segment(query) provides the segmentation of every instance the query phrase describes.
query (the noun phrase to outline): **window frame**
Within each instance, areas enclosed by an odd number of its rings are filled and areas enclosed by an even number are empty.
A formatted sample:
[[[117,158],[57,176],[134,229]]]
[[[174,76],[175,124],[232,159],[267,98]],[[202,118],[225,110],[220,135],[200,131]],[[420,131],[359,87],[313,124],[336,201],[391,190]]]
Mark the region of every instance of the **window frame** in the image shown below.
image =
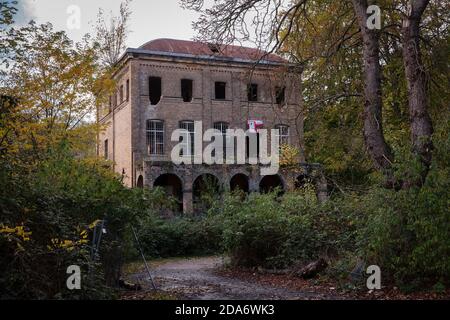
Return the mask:
[[[289,145],[290,143],[290,126],[285,124],[279,124],[275,126],[275,129],[278,129],[279,131],[276,135],[277,139],[278,138],[280,148],[283,145]],[[285,131],[283,134],[282,129],[286,129],[286,133]]]
[[[181,120],[183,121],[179,121],[179,129],[186,130],[188,130],[183,133],[187,135],[183,136],[183,141],[179,141],[186,147],[180,151],[180,155],[183,156],[193,156],[195,151],[195,122],[192,120]],[[182,153],[184,149],[188,149],[188,154],[185,155]],[[188,125],[184,128],[183,125]]]
[[[213,123],[213,128],[220,131],[223,138],[223,155],[224,159],[226,158],[227,150],[227,131],[229,128],[229,123],[224,121],[218,121]],[[213,156],[215,156],[215,153],[213,153]]]
[[[109,141],[110,140],[106,139],[104,141],[104,158],[105,160],[109,160]]]
[[[124,102],[124,86],[122,85],[120,85],[119,90],[119,96],[120,104]]]
[[[126,101],[128,102],[130,99],[130,81],[128,78],[126,81]]]
[[[184,78],[180,80],[181,92],[181,96],[184,102],[188,103],[193,101],[193,92],[194,82],[192,79]],[[188,99],[185,99],[185,90],[183,89],[191,89],[189,90],[188,90],[188,94],[190,90],[190,94],[186,95],[191,98]],[[186,86],[186,84],[186,83],[190,84]],[[183,85],[184,83],[185,85]]]
[[[214,96],[215,100],[226,100],[227,94],[226,92],[227,88],[227,82],[221,81],[215,81],[214,90]],[[223,98],[218,97],[219,87],[219,86],[223,86]]]
[[[247,100],[250,102],[258,102],[258,84],[256,83],[249,83],[247,86]]]
[[[148,151],[148,154],[153,156],[164,155],[165,143],[165,124],[163,120],[157,119],[148,119],[146,122],[146,143]],[[159,129],[156,124],[160,124],[161,126]],[[154,125],[152,128],[152,124]]]
[[[161,100],[162,94],[162,77],[158,76],[149,76],[148,78],[148,82],[149,98],[151,105],[158,105]],[[153,95],[152,94],[152,83],[154,84],[155,82],[153,81],[158,81],[159,91],[159,97],[157,94]]]
[[[281,105],[279,106],[286,104],[286,86],[276,86],[275,89],[275,100],[276,104]],[[281,100],[280,98],[281,96]]]

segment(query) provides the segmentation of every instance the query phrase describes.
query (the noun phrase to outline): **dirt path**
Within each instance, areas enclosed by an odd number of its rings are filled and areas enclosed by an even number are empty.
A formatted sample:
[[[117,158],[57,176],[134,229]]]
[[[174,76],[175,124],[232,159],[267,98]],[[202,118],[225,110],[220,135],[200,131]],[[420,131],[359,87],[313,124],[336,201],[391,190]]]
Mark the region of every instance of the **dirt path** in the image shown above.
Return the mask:
[[[285,288],[261,284],[256,282],[241,280],[218,275],[214,272],[223,265],[223,260],[218,257],[201,257],[203,258],[181,259],[163,262],[152,266],[152,275],[159,290],[168,294],[174,294],[180,298],[201,300],[208,299],[240,300],[258,299],[333,299],[338,297],[327,296],[313,292],[293,290]],[[150,290],[147,273],[140,271],[140,272],[129,275],[128,279],[133,282],[138,282],[143,286],[144,290]]]

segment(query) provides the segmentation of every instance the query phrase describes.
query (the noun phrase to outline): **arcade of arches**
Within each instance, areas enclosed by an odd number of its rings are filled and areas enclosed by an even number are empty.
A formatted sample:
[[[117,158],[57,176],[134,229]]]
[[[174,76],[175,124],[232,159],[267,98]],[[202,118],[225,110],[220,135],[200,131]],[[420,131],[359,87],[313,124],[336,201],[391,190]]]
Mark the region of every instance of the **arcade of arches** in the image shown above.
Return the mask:
[[[167,169],[155,167],[138,176],[136,183],[136,187],[144,187],[148,188],[159,187],[163,188],[167,194],[171,196],[176,200],[178,211],[189,214],[204,211],[210,201],[220,197],[223,191],[237,191],[241,192],[243,196],[252,192],[267,193],[275,190],[281,195],[286,192],[300,188],[308,181],[315,186],[317,195],[320,201],[325,201],[327,198],[327,188],[326,181],[319,170],[313,170],[309,168],[303,168],[302,173],[295,172],[281,169],[278,174],[274,175],[263,176],[259,175],[259,171],[252,168],[245,170],[241,168],[216,168],[212,166],[206,170],[204,166],[180,166]]]

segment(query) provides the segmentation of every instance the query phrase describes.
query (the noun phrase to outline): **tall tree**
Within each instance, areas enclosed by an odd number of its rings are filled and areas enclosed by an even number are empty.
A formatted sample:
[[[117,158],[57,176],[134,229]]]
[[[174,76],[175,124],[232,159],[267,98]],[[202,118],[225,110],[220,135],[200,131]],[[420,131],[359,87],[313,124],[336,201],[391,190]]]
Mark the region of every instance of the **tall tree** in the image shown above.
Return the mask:
[[[105,67],[113,68],[120,58],[126,48],[126,42],[129,31],[129,27],[128,25],[131,14],[130,6],[131,0],[126,0],[121,3],[118,16],[115,16],[111,13],[109,20],[105,17],[104,11],[100,9],[97,17],[96,34],[95,39],[99,45],[99,53],[101,61]]]
[[[108,83],[102,76],[102,71],[97,63],[96,50],[87,37],[82,42],[74,44],[65,33],[55,31],[50,23],[39,25],[32,23],[26,26],[18,29],[11,28],[1,39],[7,46],[8,52],[14,57],[11,64],[3,63],[0,73],[0,94],[14,98],[17,103],[14,110],[14,117],[7,117],[14,121],[15,146],[23,151],[28,151],[39,157],[41,150],[62,139],[71,138],[71,143],[78,144],[79,148],[89,147],[87,135],[92,137],[95,131],[93,127],[93,118],[96,105],[102,104],[108,91],[104,88]],[[83,152],[89,151],[84,148]]]
[[[306,8],[307,19],[302,15],[295,18],[295,27],[281,49],[282,52],[290,52],[297,61],[305,61],[302,86],[303,90],[305,123],[305,146],[308,161],[323,164],[330,184],[341,187],[365,183],[364,177],[372,168],[371,161],[367,156],[363,134],[363,124],[360,100],[363,95],[363,80],[360,75],[364,64],[361,55],[361,44],[359,26],[354,11],[352,3],[348,1],[341,2],[317,1],[314,5]]]
[[[312,25],[311,16],[318,18],[321,7],[328,5],[327,1],[312,1],[302,0],[291,2],[264,0],[234,0],[216,2],[214,6],[206,10],[195,26],[199,30],[201,39],[232,42],[231,41],[238,31],[244,31],[242,39],[246,40],[253,34],[249,31],[248,24],[253,23],[254,33],[261,43],[264,40],[270,51],[280,50],[293,34],[299,32],[299,21],[303,19]],[[392,153],[383,135],[382,112],[382,93],[379,38],[380,31],[368,29],[366,22],[368,17],[367,12],[368,5],[366,0],[353,0],[354,14],[356,15],[363,42],[364,90],[364,136],[367,150],[373,161],[375,167],[383,172],[388,173],[393,161]],[[340,35],[318,46],[325,51],[313,53],[321,55],[325,52],[329,57],[338,51],[344,43],[354,36],[352,19],[347,19],[347,6],[335,6],[341,10],[328,15],[331,20],[337,20],[333,25],[335,29],[341,31]],[[186,5],[191,8],[200,5],[203,1],[197,0],[185,0]],[[328,33],[320,36],[330,35],[331,30],[321,28]],[[349,96],[348,91],[341,96]],[[306,57],[308,61],[312,57]],[[338,18],[333,19],[333,15]]]
[[[404,1],[388,1],[350,0],[337,3],[326,1],[299,0],[295,1],[249,0],[215,1],[212,6],[203,10],[200,18],[194,25],[198,31],[200,40],[230,43],[234,40],[247,41],[252,38],[257,39],[256,44],[265,45],[262,49],[287,53],[296,58],[300,57],[300,62],[318,67],[317,58],[325,57],[324,65],[335,59],[331,57],[344,48],[361,46],[364,89],[364,101],[363,126],[365,145],[374,167],[386,175],[390,186],[394,183],[392,166],[395,160],[389,143],[399,149],[399,136],[394,136],[390,133],[388,139],[384,129],[386,122],[383,118],[383,99],[387,97],[389,111],[398,117],[390,118],[389,129],[392,130],[394,122],[400,126],[396,129],[400,132],[410,131],[413,153],[419,156],[424,166],[421,177],[425,177],[431,161],[432,149],[431,135],[433,131],[431,119],[427,111],[427,99],[430,98],[427,91],[427,78],[421,55],[419,41],[423,40],[419,32],[421,19],[429,0],[409,1],[410,10],[405,16],[402,29],[401,16],[405,10]],[[436,46],[436,37],[443,40],[443,32],[439,31],[449,25],[445,12],[445,5],[436,1],[433,11],[434,19],[426,19],[427,26],[434,27],[425,29],[429,38],[433,40],[427,43],[430,54],[431,43]],[[386,22],[380,30],[368,28],[367,21],[369,17],[367,10],[370,4],[377,4],[382,7],[383,18]],[[353,21],[349,17],[345,4],[351,4],[353,13],[357,20],[361,43],[354,42]],[[204,7],[203,0],[184,0],[183,3],[189,8],[198,10]],[[409,104],[409,123],[404,127],[403,104]],[[338,99],[353,97],[357,95],[345,89],[341,94],[334,94]],[[413,178],[403,177],[396,182],[396,187],[403,181],[405,187],[417,183],[410,183]],[[345,80],[336,78],[334,82],[323,86],[328,92],[331,87],[341,86],[339,82]],[[314,49],[311,55],[296,55],[305,51],[301,46]],[[316,21],[317,17],[321,24],[330,25],[324,17],[333,22],[334,28],[324,28]],[[321,94],[323,90],[318,90],[317,101],[331,101]],[[318,74],[317,70],[312,70],[308,80]],[[335,10],[321,13],[324,6]],[[390,91],[384,94],[382,87]],[[353,79],[345,78],[346,84]],[[401,73],[405,73],[405,81]],[[408,103],[404,98],[408,95]],[[328,37],[329,41],[322,41]],[[402,65],[406,71],[401,70]]]
[[[99,55],[99,60],[103,70],[104,76],[104,81],[110,81],[108,91],[110,96],[116,94],[118,89],[115,86],[113,76],[120,58],[126,48],[126,43],[129,32],[129,19],[132,13],[130,8],[131,0],[125,0],[120,5],[118,16],[114,16],[112,12],[110,14],[109,20],[105,17],[104,11],[100,9],[97,17],[97,21],[95,33],[95,39],[98,49]],[[96,115],[96,123],[99,124],[101,116],[105,111],[106,102],[103,106],[97,104]],[[99,150],[98,150],[100,134],[100,127],[98,126],[96,135],[97,155],[99,155]]]
[[[369,29],[367,23],[368,16],[367,11],[368,5],[367,0],[352,0],[355,13],[358,19],[363,43],[364,81],[364,95],[365,99],[364,108],[364,135],[366,146],[376,168],[386,171],[391,167],[393,157],[390,149],[385,140],[383,131],[382,116],[382,106],[383,108],[381,79],[382,73],[380,63],[380,32],[376,29]]]
[[[420,159],[424,167],[422,171],[422,179],[426,176],[431,163],[433,146],[432,139],[433,128],[430,116],[428,110],[427,77],[422,59],[420,44],[420,26],[423,14],[430,0],[409,0],[407,12],[403,20],[402,33],[403,56],[406,79],[408,87],[408,100],[411,128],[411,139],[413,151]]]

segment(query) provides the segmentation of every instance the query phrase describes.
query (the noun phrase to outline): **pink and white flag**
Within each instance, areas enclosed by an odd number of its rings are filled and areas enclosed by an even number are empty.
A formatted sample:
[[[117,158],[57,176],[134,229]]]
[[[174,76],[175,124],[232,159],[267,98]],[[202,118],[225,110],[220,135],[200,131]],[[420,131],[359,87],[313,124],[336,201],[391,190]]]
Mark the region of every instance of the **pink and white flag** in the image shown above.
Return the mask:
[[[247,122],[248,124],[249,132],[253,133],[257,133],[259,129],[263,128],[264,124],[264,122],[260,120],[248,120]]]

